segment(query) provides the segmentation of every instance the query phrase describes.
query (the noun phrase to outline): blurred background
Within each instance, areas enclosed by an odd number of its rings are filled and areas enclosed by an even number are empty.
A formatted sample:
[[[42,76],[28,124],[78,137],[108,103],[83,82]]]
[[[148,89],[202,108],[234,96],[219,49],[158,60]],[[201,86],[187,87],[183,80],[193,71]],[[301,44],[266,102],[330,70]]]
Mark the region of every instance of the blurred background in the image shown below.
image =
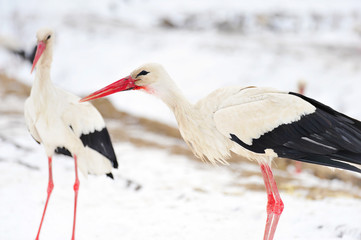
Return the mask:
[[[265,86],[287,91],[299,92],[316,99],[354,118],[361,119],[361,2],[357,0],[273,0],[269,1],[209,0],[190,1],[186,0],[112,0],[98,1],[74,0],[70,1],[40,0],[0,0],[0,239],[27,239],[35,237],[46,195],[47,177],[47,162],[43,148],[37,145],[28,134],[23,117],[23,104],[29,93],[34,77],[31,73],[31,54],[36,43],[35,32],[42,27],[54,28],[56,36],[51,74],[54,84],[82,97],[128,74],[139,65],[149,62],[161,63],[190,100],[195,102],[217,88],[230,85],[247,86]],[[266,195],[258,166],[236,156],[230,159],[231,166],[213,166],[205,164],[194,158],[179,135],[173,115],[163,103],[153,97],[143,93],[128,91],[93,103],[105,118],[115,146],[120,168],[114,172],[115,180],[92,176],[81,179],[77,228],[77,239],[261,239],[266,216]],[[299,166],[292,161],[280,159],[272,166],[286,207],[275,235],[277,239],[361,239],[361,178],[357,174],[304,164]],[[42,239],[63,239],[71,236],[73,190],[73,162],[65,157],[56,157],[54,163],[55,187],[42,231]]]

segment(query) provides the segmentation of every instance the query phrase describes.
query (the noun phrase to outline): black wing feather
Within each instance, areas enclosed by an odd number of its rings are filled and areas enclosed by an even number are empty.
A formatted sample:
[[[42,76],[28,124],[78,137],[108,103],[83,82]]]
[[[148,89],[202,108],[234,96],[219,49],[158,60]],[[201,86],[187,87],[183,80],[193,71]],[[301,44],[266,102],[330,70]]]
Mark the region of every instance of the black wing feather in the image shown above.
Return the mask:
[[[16,55],[20,56],[23,59],[30,62],[32,65],[36,52],[37,48],[36,44],[30,53],[26,53],[23,49],[19,49],[11,50],[10,51]]]
[[[252,145],[249,145],[240,140],[236,135],[230,134],[232,140],[249,150],[258,153],[263,153],[267,149],[272,149],[277,153],[279,157],[288,158],[300,161],[338,168],[349,170],[361,173],[360,169],[348,163],[361,164],[361,122],[336,111],[333,109],[315,100],[293,92],[288,94],[295,95],[310,103],[316,107],[316,112],[302,116],[300,120],[287,124],[283,124],[279,126],[271,131],[264,134],[259,139],[253,139]]]
[[[81,134],[80,138],[84,146],[87,146],[98,152],[110,160],[114,168],[118,168],[118,164],[117,160],[112,144],[107,128],[104,127],[101,131],[96,131],[86,134]]]
[[[55,153],[60,154],[62,154],[66,156],[72,157],[72,155],[68,149],[64,147],[58,147],[55,149]]]

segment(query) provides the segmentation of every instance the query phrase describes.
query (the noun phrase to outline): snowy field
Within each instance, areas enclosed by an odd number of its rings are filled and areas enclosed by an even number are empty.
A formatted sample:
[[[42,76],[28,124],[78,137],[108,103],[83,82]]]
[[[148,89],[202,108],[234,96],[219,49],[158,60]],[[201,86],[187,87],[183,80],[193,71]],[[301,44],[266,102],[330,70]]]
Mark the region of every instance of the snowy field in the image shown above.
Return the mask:
[[[162,1],[158,0],[90,1],[0,0],[0,36],[12,36],[13,42],[29,51],[35,45],[35,34],[39,27],[50,26],[56,31],[56,41],[51,79],[59,86],[83,96],[130,73],[133,69],[146,62],[159,62],[165,67],[189,99],[194,102],[218,87],[230,85],[242,85],[268,86],[288,91],[296,91],[299,80],[307,81],[306,94],[356,118],[361,119],[361,81],[361,2],[357,0],[286,1],[282,0],[242,2],[236,0]],[[113,181],[103,176],[81,176],[76,239],[173,240],[262,239],[266,215],[266,194],[262,188],[262,179],[260,175],[247,176],[246,172],[259,172],[256,165],[241,162],[216,167],[198,162],[186,156],[171,154],[163,149],[141,148],[120,140],[114,143],[120,166]],[[43,148],[37,145],[27,132],[22,114],[23,99],[15,96],[0,96],[0,240],[22,240],[35,238],[45,201],[48,176],[47,161]],[[274,165],[275,176],[291,179],[288,186],[280,186],[285,207],[274,239],[305,239],[309,240],[330,239],[361,240],[361,183],[357,185],[335,180],[319,179],[307,171],[296,176],[290,171],[279,171]],[[53,164],[55,186],[42,230],[41,239],[70,239],[72,226],[74,166],[70,158],[56,157]],[[127,92],[109,97],[118,109],[175,126],[175,120],[164,104],[150,96],[135,92]],[[0,72],[31,86],[34,75],[30,75],[30,66],[0,47]],[[321,188],[349,194],[322,195],[315,199],[307,197],[312,188]],[[154,137],[135,129],[137,135],[148,139]],[[106,121],[111,125],[116,125],[115,119]],[[158,138],[160,145],[169,140]],[[249,188],[250,184],[261,187],[257,189]]]
[[[261,176],[253,176],[241,177],[244,170],[257,172],[259,167],[249,164],[234,164],[230,167],[216,167],[192,161],[184,157],[169,154],[161,150],[149,149],[140,150],[127,143],[120,143],[115,145],[120,165],[119,169],[113,172],[116,180],[112,181],[104,176],[96,176],[81,177],[76,239],[158,239],[162,240],[201,239],[217,240],[222,239],[262,239],[266,215],[265,209],[266,195],[262,188],[263,182]],[[45,199],[48,174],[46,157],[42,149],[36,145],[24,127],[24,122],[17,114],[0,118],[1,134],[7,136],[12,135],[10,139],[0,139],[0,207],[0,239],[34,239],[40,219]],[[276,239],[361,239],[360,216],[361,208],[360,189],[340,181],[321,180],[306,172],[296,177],[293,181],[295,185],[300,181],[307,190],[281,191],[285,207],[276,235]],[[56,157],[53,163],[54,180],[55,184],[42,232],[41,239],[66,239],[71,237],[73,206],[73,191],[74,171],[73,162],[70,158]],[[348,196],[328,197],[316,201],[306,198],[308,188],[325,188],[357,194],[358,198],[352,198]],[[261,187],[261,191],[248,190],[247,183]],[[275,170],[276,175],[290,175]]]

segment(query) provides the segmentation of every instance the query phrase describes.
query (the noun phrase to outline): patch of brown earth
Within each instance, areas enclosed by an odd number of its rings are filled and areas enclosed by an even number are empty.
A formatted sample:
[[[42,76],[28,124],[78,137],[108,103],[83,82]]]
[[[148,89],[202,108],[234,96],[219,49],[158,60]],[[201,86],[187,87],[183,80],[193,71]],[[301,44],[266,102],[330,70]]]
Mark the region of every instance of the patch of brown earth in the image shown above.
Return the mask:
[[[30,93],[30,88],[29,86],[25,84],[15,80],[2,73],[0,73],[0,96],[13,95],[15,95],[22,98],[26,98]]]

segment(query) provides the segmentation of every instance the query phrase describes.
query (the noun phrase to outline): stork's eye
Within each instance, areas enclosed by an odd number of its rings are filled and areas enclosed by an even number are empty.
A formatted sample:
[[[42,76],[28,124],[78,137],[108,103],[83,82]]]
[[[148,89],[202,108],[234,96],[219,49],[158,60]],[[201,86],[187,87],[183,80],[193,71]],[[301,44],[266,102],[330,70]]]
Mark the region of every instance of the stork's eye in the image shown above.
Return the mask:
[[[47,39],[48,41],[51,37],[51,35],[48,35]]]
[[[136,78],[142,75],[146,75],[150,72],[143,70],[141,72],[136,75]]]

